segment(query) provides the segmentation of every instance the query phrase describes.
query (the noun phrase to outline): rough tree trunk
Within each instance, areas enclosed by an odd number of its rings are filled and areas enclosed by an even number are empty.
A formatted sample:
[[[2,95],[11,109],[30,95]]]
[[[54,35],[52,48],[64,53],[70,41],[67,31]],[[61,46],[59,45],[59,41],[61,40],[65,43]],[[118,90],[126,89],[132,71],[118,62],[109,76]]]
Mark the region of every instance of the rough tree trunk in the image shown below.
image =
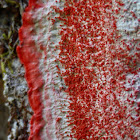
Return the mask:
[[[140,32],[139,28],[140,16],[140,2],[137,0],[51,0],[29,0],[28,6],[23,14],[22,12],[25,6],[21,7],[21,1],[12,0],[12,6],[18,5],[18,11],[22,16],[23,23],[20,29],[19,28],[13,29],[17,24],[10,21],[12,32],[5,32],[1,30],[1,33],[4,33],[1,39],[1,63],[4,85],[4,91],[0,88],[7,100],[5,101],[3,95],[0,99],[2,106],[4,106],[4,101],[9,110],[9,125],[8,140],[25,140],[29,138],[31,140],[65,140],[69,139],[100,140],[105,139],[120,140],[138,140],[140,137],[140,118],[139,114],[140,100]],[[17,45],[17,30],[19,29],[19,35],[20,43],[17,48],[18,58],[15,54],[15,50]],[[7,7],[2,0],[4,6],[2,9]],[[17,12],[13,11],[14,16]],[[19,18],[20,14],[15,16]],[[1,118],[5,115],[3,112]],[[14,41],[9,40],[12,38]]]
[[[1,70],[0,72],[1,76],[0,83],[0,139],[3,140],[9,139],[10,140],[20,140],[28,139],[29,133],[29,122],[32,111],[29,106],[27,94],[28,87],[26,81],[24,77],[24,69],[19,60],[17,57],[16,50],[16,46],[17,46],[19,42],[18,35],[18,30],[21,25],[21,16],[24,9],[27,4],[27,0],[3,0],[1,1],[0,2],[0,52]]]

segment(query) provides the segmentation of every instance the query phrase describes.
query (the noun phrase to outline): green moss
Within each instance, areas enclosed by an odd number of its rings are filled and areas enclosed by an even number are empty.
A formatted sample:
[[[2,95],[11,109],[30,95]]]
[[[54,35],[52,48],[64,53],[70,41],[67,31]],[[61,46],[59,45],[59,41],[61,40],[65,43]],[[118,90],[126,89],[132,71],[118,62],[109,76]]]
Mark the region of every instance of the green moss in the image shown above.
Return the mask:
[[[6,0],[7,3],[13,4],[17,4],[17,2],[13,0]]]
[[[2,74],[6,72],[5,70],[5,66],[4,62],[1,61],[1,66]]]

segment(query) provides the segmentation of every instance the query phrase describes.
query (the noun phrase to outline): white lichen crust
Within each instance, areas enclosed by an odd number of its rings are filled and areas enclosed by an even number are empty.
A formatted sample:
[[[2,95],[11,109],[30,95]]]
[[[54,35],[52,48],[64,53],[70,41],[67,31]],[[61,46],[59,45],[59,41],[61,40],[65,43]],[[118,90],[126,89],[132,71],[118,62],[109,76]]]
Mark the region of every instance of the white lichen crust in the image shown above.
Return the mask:
[[[6,100],[6,105],[9,109],[9,113],[10,115],[8,120],[9,126],[8,124],[9,129],[8,140],[25,139],[27,139],[29,135],[30,130],[29,125],[29,119],[30,121],[32,111],[29,105],[27,93],[28,88],[27,85],[24,75],[25,74],[23,66],[22,66],[17,58],[15,59],[13,59],[11,63],[11,67],[6,67],[5,73],[3,73],[4,87],[4,96],[6,97],[7,101]]]
[[[38,51],[42,53],[42,57],[39,62],[41,62],[40,63],[39,67],[44,79],[45,83],[42,90],[42,99],[44,107],[43,112],[43,118],[45,121],[45,125],[42,132],[41,136],[43,140],[48,139],[54,139],[52,140],[61,139],[69,139],[70,132],[69,134],[68,130],[69,128],[68,123],[68,119],[66,116],[68,109],[68,104],[67,93],[63,91],[67,88],[66,87],[62,78],[58,70],[59,67],[62,71],[62,67],[58,59],[59,59],[59,54],[60,50],[58,48],[59,42],[61,39],[59,32],[61,28],[62,22],[57,20],[54,23],[55,18],[59,16],[59,14],[55,12],[54,8],[53,7],[55,6],[61,8],[62,8],[64,3],[63,1],[59,2],[57,2],[54,0],[53,0],[46,1],[42,1],[43,3],[43,7],[36,9],[33,17],[35,25],[34,26],[36,34],[33,38],[34,38],[36,45]]]

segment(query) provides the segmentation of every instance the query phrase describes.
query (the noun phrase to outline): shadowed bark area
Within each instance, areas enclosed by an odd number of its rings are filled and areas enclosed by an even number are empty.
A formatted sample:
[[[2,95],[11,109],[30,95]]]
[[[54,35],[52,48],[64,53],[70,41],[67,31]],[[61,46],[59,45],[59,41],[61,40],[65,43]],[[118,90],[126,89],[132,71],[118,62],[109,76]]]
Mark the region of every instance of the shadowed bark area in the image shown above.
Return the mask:
[[[8,108],[4,105],[5,101],[5,99],[3,95],[3,82],[2,77],[1,66],[0,68],[0,140],[6,140],[7,134],[7,126],[8,112]]]
[[[15,140],[26,140],[28,139],[29,131],[29,125],[30,115],[32,111],[29,106],[28,100],[27,93],[28,88],[24,77],[24,69],[22,65],[20,63],[17,57],[16,51],[16,47],[19,43],[18,34],[18,29],[20,28],[22,20],[21,21],[21,16],[28,2],[28,0],[1,0],[0,3],[0,140],[4,140],[8,139]]]

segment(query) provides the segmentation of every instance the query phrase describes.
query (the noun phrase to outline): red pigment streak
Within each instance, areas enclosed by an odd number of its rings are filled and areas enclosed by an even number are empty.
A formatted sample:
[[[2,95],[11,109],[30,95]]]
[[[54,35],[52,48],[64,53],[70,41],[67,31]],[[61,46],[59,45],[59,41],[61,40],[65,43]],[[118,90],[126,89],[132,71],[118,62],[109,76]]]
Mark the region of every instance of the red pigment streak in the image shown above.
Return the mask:
[[[40,132],[44,125],[44,121],[42,117],[42,111],[43,107],[41,99],[41,93],[40,89],[42,88],[44,83],[41,72],[40,73],[39,66],[39,59],[41,58],[41,54],[38,52],[34,41],[31,37],[31,36],[36,33],[32,30],[31,30],[34,25],[33,20],[33,13],[29,12],[37,8],[41,7],[42,6],[37,3],[40,1],[36,0],[29,0],[29,4],[25,11],[23,15],[23,24],[19,31],[19,34],[20,44],[17,48],[18,57],[19,57],[22,64],[24,65],[25,69],[25,77],[27,81],[29,89],[28,94],[30,105],[34,113],[31,119],[30,123],[31,127],[29,140],[41,140]]]
[[[83,139],[88,140],[119,139],[132,139],[138,140],[139,136],[135,134],[135,130],[139,130],[139,118],[140,120],[139,111],[139,104],[133,109],[138,113],[134,119],[131,113],[131,107],[133,106],[132,97],[134,97],[134,91],[132,89],[132,96],[125,101],[119,98],[124,98],[125,93],[127,90],[124,86],[127,74],[131,73],[136,74],[139,72],[138,66],[139,62],[138,54],[134,55],[130,55],[131,47],[133,47],[128,45],[122,40],[121,42],[117,43],[120,38],[119,34],[117,32],[116,21],[116,17],[112,15],[120,13],[118,11],[114,10],[112,6],[112,0],[66,0],[64,9],[60,10],[59,8],[55,7],[56,12],[60,13],[60,17],[58,19],[62,21],[65,26],[60,32],[61,36],[61,40],[59,46],[61,51],[59,55],[59,60],[65,69],[66,70],[62,72],[59,68],[58,70],[60,71],[65,83],[68,87],[66,90],[69,96],[69,100],[71,100],[69,108],[70,110],[67,116],[69,119],[69,125],[71,125],[71,139],[75,138],[79,140]],[[120,0],[116,0],[119,9],[124,5]],[[135,94],[137,94],[136,90]]]

